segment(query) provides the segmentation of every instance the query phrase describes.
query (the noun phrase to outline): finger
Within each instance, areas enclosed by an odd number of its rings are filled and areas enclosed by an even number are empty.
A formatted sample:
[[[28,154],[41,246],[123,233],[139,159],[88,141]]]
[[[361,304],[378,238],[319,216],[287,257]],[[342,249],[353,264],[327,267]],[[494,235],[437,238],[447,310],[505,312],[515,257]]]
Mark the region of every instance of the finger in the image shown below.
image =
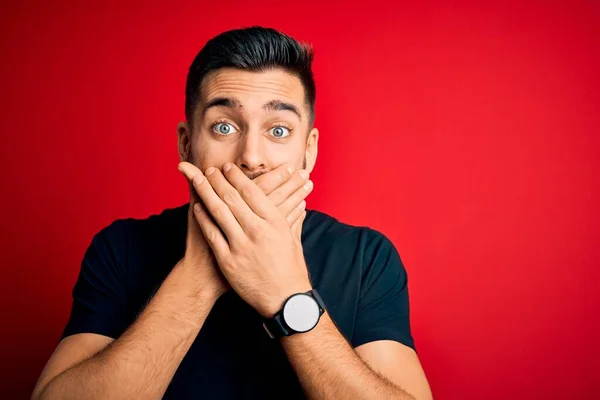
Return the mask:
[[[304,211],[303,212],[299,218],[292,224],[291,229],[293,233],[294,237],[301,241],[303,223],[306,217],[307,213],[308,212]]]
[[[193,215],[193,205],[195,199],[197,201],[198,197],[193,186],[192,182],[193,176],[194,176],[201,171],[191,163],[185,162],[180,162],[178,165],[178,169],[186,179],[188,183],[190,192],[190,208],[189,210],[191,215]]]
[[[194,176],[192,180],[194,188],[205,208],[225,234],[229,242],[242,239],[245,235],[243,230],[228,206],[224,203],[214,190],[205,175],[200,172]]]
[[[203,205],[198,193],[194,186],[193,178],[196,176],[203,176],[201,170],[194,165],[188,162],[179,162],[178,167],[179,171],[189,180],[190,192],[190,207],[189,209],[190,215],[195,217],[194,208],[195,203],[199,203],[202,208],[200,209],[207,211],[205,206]],[[215,223],[214,219],[209,212],[207,215],[213,224],[219,228],[221,234],[225,234],[222,228],[219,224]],[[197,223],[188,228],[200,231],[200,228]]]
[[[287,215],[307,197],[312,191],[314,186],[313,182],[309,180],[302,186],[293,193],[279,205],[278,209],[279,209],[282,215]]]
[[[271,192],[268,196],[271,200],[276,206],[280,206],[288,197],[296,192],[300,188],[305,185],[309,176],[308,171],[304,170],[299,170],[294,172],[291,177],[287,181],[283,183],[277,188]],[[297,201],[293,206],[297,205],[298,203]]]
[[[217,260],[222,260],[230,254],[230,250],[229,245],[218,226],[212,220],[205,207],[198,202],[194,205],[193,209],[195,218],[207,242],[213,251]]]
[[[211,172],[207,177],[216,193],[227,206],[229,208],[243,230],[247,232],[258,229],[259,224],[263,220],[254,211],[242,196],[241,191],[249,198],[257,195],[264,197],[265,203],[269,202],[265,195],[237,167],[235,167],[241,176],[237,180],[243,180],[242,188],[238,188],[233,184],[237,181],[232,182],[217,168],[208,169],[206,173]],[[228,166],[234,167],[232,163],[225,163],[224,170]],[[254,191],[252,194],[247,193],[249,189]]]
[[[190,181],[192,180],[194,176],[202,172],[199,168],[192,164],[188,162],[179,162],[178,167],[179,171]]]
[[[188,236],[191,240],[190,233],[195,234],[201,234],[201,230],[197,223],[194,210],[194,205],[198,202],[195,200],[191,199],[190,204],[188,208],[188,227],[187,225]]]
[[[245,226],[253,225],[257,223],[253,218],[257,216],[266,220],[270,220],[276,215],[278,216],[276,207],[255,183],[248,178],[237,166],[232,163],[226,163],[223,168],[225,174],[222,178],[228,187],[222,190],[229,196],[229,200],[234,204],[240,202],[244,205],[243,209],[242,218],[248,218],[245,222]],[[251,211],[252,216],[246,215],[245,210]],[[215,177],[215,181],[221,180],[219,177]],[[228,193],[231,189],[235,193]],[[217,175],[216,171],[213,175]]]
[[[186,179],[190,192],[190,202],[187,213],[188,215],[187,225],[188,235],[187,234],[188,241],[192,237],[189,233],[197,234],[201,234],[201,230],[195,218],[194,208],[194,204],[198,202],[199,198],[196,192],[190,179],[189,179],[184,171],[190,167],[181,164],[177,166],[179,170]]]
[[[305,210],[306,205],[306,201],[302,200],[300,204],[299,204],[287,215],[286,220],[288,222],[288,226],[292,226],[295,221],[300,217]]]
[[[190,206],[189,210],[191,215],[194,216],[193,207],[196,202],[200,202],[199,196],[194,187],[193,182],[193,177],[197,175],[202,173],[201,170],[194,165],[188,162],[180,162],[178,165],[179,172],[180,171],[188,181],[190,193]]]
[[[220,231],[222,235],[226,238],[225,234],[221,227],[217,224],[213,217],[207,211],[201,200],[193,187],[193,184],[190,183],[193,192],[191,197],[190,202],[189,212],[193,222],[192,226],[187,228],[194,231],[195,234],[196,230],[200,235],[204,235],[203,234],[196,218],[194,208],[195,204],[199,204],[201,208],[208,216],[210,220]]]
[[[290,179],[295,169],[291,166],[283,164],[276,168],[254,179],[253,182],[262,190],[264,194],[268,195],[286,181]]]

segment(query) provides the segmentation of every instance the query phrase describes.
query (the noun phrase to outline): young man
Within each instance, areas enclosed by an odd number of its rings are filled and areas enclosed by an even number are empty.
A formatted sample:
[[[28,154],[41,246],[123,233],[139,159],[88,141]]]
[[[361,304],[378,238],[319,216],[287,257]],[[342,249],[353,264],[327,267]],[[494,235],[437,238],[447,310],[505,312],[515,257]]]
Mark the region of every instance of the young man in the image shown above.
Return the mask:
[[[75,399],[202,398],[214,399],[321,398],[328,399],[431,398],[430,390],[417,357],[410,332],[407,277],[396,249],[384,235],[365,227],[351,227],[317,211],[305,210],[305,199],[313,187],[308,175],[315,167],[319,133],[314,126],[315,86],[311,70],[312,54],[310,48],[274,30],[257,27],[226,32],[209,41],[190,66],[186,88],[186,121],[178,125],[180,168],[191,188],[191,203],[142,220],[117,220],[96,235],[86,253],[73,294],[73,308],[61,341],[41,375],[32,397],[36,399],[71,398]]]

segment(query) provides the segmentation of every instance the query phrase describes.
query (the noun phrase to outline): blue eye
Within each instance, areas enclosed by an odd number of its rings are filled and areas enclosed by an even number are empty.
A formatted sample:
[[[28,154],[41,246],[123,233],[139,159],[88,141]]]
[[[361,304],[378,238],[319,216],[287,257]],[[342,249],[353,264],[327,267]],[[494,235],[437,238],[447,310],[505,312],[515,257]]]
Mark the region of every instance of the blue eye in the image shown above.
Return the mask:
[[[213,131],[217,133],[218,134],[226,136],[231,134],[237,132],[235,128],[232,124],[226,123],[218,123],[213,126]]]
[[[277,138],[282,138],[286,137],[290,135],[290,130],[287,128],[283,126],[277,126],[271,129],[273,136],[275,136]]]

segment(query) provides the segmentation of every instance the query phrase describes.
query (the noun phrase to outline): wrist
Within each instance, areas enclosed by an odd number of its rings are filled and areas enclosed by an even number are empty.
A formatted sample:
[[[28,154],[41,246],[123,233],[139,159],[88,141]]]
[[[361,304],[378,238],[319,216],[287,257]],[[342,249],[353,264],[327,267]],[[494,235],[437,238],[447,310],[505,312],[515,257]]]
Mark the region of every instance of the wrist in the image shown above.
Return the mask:
[[[175,268],[180,269],[184,277],[184,281],[193,288],[194,295],[204,302],[210,302],[214,303],[219,297],[227,291],[223,284],[219,280],[209,279],[199,273],[197,263],[191,263],[185,259],[185,257],[179,261]]]
[[[214,285],[207,285],[204,287],[199,289],[198,296],[199,300],[204,303],[214,305],[221,295],[222,295],[227,291],[212,286]]]
[[[271,339],[294,335],[298,333],[305,333],[311,331],[318,325],[320,318],[326,310],[326,305],[316,289],[312,289],[305,292],[294,293],[285,301],[283,306],[280,311],[276,313],[274,317],[263,320],[263,327]]]
[[[261,315],[266,318],[273,318],[282,308],[286,300],[290,297],[295,294],[301,293],[305,293],[313,289],[311,284],[307,281],[300,284],[296,284],[288,286],[277,294],[272,297],[258,310]]]

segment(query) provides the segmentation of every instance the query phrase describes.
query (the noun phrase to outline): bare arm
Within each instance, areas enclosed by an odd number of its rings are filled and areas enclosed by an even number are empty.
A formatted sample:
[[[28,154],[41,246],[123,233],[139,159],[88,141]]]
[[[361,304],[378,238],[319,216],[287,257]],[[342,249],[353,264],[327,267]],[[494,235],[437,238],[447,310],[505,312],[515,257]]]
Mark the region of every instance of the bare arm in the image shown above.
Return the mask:
[[[397,341],[391,340],[377,340],[359,346],[354,349],[358,356],[374,371],[402,388],[419,400],[432,400],[432,395],[431,390],[422,366],[415,350]]]
[[[363,362],[337,329],[327,313],[323,313],[319,324],[311,331],[282,338],[282,345],[299,379],[308,398],[315,399],[335,399],[339,398],[350,399],[416,399],[412,395],[389,379],[371,369]]]
[[[193,342],[220,293],[219,291],[209,288],[199,279],[197,266],[186,265],[181,261],[171,272],[146,308],[132,325],[123,335],[96,354],[72,366],[51,379],[46,384],[41,378],[32,397],[34,399],[85,399],[108,398],[116,399],[147,398],[161,399],[177,368]]]
[[[298,227],[302,225],[305,214],[291,226],[291,231],[269,201],[236,165],[228,163],[223,166],[223,172],[213,168],[206,169],[206,175],[197,170],[187,172],[205,206],[196,210],[196,218],[213,250],[219,266],[231,286],[242,298],[265,318],[270,318],[279,311],[286,298],[295,293],[303,293],[311,288]],[[391,399],[428,399],[430,395],[424,375],[415,357],[411,360],[404,351],[395,348],[393,358],[400,366],[389,366],[389,356],[380,356],[381,349],[385,352],[391,347],[386,344],[362,347],[360,357],[339,332],[326,312],[317,326],[312,331],[283,338],[282,343],[289,359],[307,395],[312,398],[329,398],[360,399],[364,398]],[[401,270],[397,267],[392,289],[386,287],[383,293],[389,293],[405,282],[399,275]],[[304,189],[309,192],[312,187],[308,182]],[[418,377],[413,384],[412,377]]]
[[[62,340],[45,368],[32,395],[32,399],[59,398],[161,398],[183,358],[192,344],[219,295],[228,289],[229,285],[218,269],[211,251],[193,215],[192,209],[198,198],[192,193],[188,217],[186,244],[186,253],[183,260],[174,268],[152,300],[131,327],[116,341],[108,337],[89,333],[73,335]],[[269,197],[291,226],[303,214],[307,191],[296,190],[306,182],[298,173],[294,174],[284,165],[256,179],[256,183]],[[300,225],[296,225],[295,236],[300,237]]]

